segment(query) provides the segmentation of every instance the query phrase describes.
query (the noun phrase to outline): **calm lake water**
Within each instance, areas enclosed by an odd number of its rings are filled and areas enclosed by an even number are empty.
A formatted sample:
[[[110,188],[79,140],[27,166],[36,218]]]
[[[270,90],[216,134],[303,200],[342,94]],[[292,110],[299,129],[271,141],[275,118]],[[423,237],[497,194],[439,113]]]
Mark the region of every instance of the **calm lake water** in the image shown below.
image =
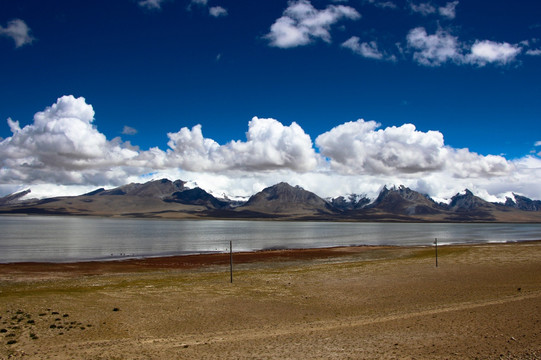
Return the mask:
[[[229,241],[233,241],[233,251],[248,251],[278,248],[308,248],[359,245],[431,245],[437,237],[439,244],[525,241],[541,239],[541,224],[493,224],[359,223],[255,221],[199,220],[158,220],[41,216],[0,216],[0,263],[33,261],[62,262],[160,256],[229,251]]]

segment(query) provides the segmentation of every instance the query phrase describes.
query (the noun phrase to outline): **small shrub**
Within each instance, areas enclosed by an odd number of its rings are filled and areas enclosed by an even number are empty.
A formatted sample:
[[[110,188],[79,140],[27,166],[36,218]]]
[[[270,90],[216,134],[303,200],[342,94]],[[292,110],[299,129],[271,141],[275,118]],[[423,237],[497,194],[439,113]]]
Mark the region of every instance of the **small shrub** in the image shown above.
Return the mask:
[[[10,339],[7,343],[7,345],[11,345],[17,343],[17,341],[13,339],[11,341]]]
[[[116,307],[114,308],[113,309],[114,312],[120,311],[120,309]]]

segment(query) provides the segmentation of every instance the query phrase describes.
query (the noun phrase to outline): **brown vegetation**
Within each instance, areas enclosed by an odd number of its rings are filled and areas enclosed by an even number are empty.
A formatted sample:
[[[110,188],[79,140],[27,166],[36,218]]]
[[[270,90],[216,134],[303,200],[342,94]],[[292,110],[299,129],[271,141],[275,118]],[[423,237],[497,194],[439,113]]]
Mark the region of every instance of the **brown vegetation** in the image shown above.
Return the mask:
[[[535,359],[541,357],[541,242],[513,244],[439,247],[439,267],[435,268],[433,248],[358,247],[314,250],[276,251],[235,254],[234,283],[229,283],[228,255],[211,255],[111,262],[64,264],[13,264],[0,266],[0,329],[0,358],[16,357],[72,359],[261,358],[455,359]]]

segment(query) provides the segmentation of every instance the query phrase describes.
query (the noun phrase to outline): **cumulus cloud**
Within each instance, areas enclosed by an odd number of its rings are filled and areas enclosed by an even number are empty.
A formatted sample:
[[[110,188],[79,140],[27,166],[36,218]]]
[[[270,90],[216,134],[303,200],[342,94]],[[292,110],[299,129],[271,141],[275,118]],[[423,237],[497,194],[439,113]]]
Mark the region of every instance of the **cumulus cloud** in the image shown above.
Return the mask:
[[[444,7],[440,7],[439,6],[438,11],[440,15],[449,19],[454,19],[456,16],[456,8],[459,3],[459,1],[454,1],[452,2],[448,2]]]
[[[56,103],[42,111],[35,114],[33,124],[21,128],[18,122],[7,119],[13,135],[0,142],[0,172],[4,181],[23,181],[27,183],[43,181],[57,182],[63,184],[99,183],[108,177],[125,176],[127,171],[121,169],[131,160],[137,157],[137,152],[125,147],[119,140],[109,141],[92,125],[94,117],[94,111],[91,105],[86,104],[85,99],[71,96],[65,96],[58,99]]]
[[[208,0],[191,0],[190,3],[190,5],[205,6],[207,6],[208,2]]]
[[[481,66],[483,66],[489,63],[507,64],[515,60],[517,55],[523,50],[517,45],[513,45],[505,42],[499,43],[487,40],[483,41],[476,41],[471,48],[471,53],[466,56],[466,61]]]
[[[137,130],[136,129],[129,126],[124,126],[122,132],[123,135],[133,135],[137,134]]]
[[[316,138],[316,144],[319,148],[322,155],[328,158],[333,169],[344,174],[369,174],[373,175],[384,174],[420,174],[428,172],[444,172],[457,178],[485,177],[505,175],[513,169],[512,165],[504,158],[500,156],[482,156],[465,149],[454,149],[444,145],[443,135],[437,131],[422,132],[417,130],[413,124],[405,124],[399,127],[394,126],[383,129],[378,129],[381,125],[373,121],[365,121],[361,119],[355,122],[349,122],[338,126]]]
[[[355,53],[363,57],[371,59],[382,60],[386,60],[395,61],[396,57],[392,55],[388,56],[378,49],[378,44],[374,41],[361,43],[359,37],[354,36],[344,42],[341,46],[349,49]]]
[[[316,40],[322,40],[329,43],[331,40],[330,30],[333,25],[343,19],[357,20],[362,16],[352,7],[341,5],[329,5],[325,9],[321,10],[316,9],[308,0],[289,1],[287,9],[283,12],[283,16],[275,21],[266,37],[270,42],[271,46],[283,48],[290,48],[309,44]]]
[[[541,56],[541,49],[530,49],[526,51],[526,54],[532,56]]]
[[[28,44],[31,44],[34,40],[31,34],[31,30],[23,20],[19,19],[15,19],[8,22],[6,27],[0,26],[0,36],[10,38],[15,42],[16,49]]]
[[[367,2],[379,8],[386,9],[397,9],[398,7],[393,1],[369,0],[367,0]]]
[[[449,2],[444,6],[437,8],[429,2],[416,4],[414,3],[409,4],[410,8],[414,13],[418,13],[424,16],[428,16],[434,14],[438,14],[446,18],[450,19],[454,19],[456,15],[456,6],[460,3],[457,1],[452,1],[454,2]]]
[[[409,47],[414,50],[413,56],[414,60],[423,65],[430,66],[439,66],[449,61],[460,61],[461,57],[460,47],[458,38],[439,28],[435,34],[429,35],[423,27],[418,27],[411,30],[407,36],[407,42]]]
[[[418,13],[419,13],[424,16],[428,16],[428,15],[436,13],[436,9],[432,4],[428,3],[422,3],[418,4],[410,3],[410,8],[413,12]]]
[[[190,2],[187,7],[188,12],[189,11],[193,11],[192,10],[194,6],[196,7],[205,8],[208,4],[208,0],[190,0]]]
[[[141,7],[153,10],[160,10],[162,5],[161,4],[168,0],[142,0],[138,2],[138,5]]]
[[[481,41],[477,40],[468,50],[468,46],[460,42],[457,37],[440,28],[433,34],[428,34],[425,28],[421,27],[413,28],[408,34],[407,39],[408,46],[413,52],[413,59],[421,65],[436,67],[444,64],[450,62],[461,65],[468,64],[484,66],[490,63],[497,65],[506,65],[516,60],[522,49],[519,45],[515,45],[504,42],[499,43],[487,40]]]
[[[397,9],[398,7],[394,2],[390,1],[378,1],[380,2],[376,2],[373,4],[377,7],[385,9]]]
[[[46,196],[82,193],[97,187],[107,187],[162,178],[192,180],[217,195],[248,196],[266,187],[282,181],[301,186],[322,196],[336,196],[356,192],[376,196],[382,185],[405,185],[442,199],[449,197],[466,188],[490,198],[500,198],[511,191],[541,199],[541,159],[534,155],[511,161],[501,156],[477,154],[467,149],[456,149],[445,145],[442,132],[436,131],[420,131],[412,124],[382,128],[377,122],[360,120],[339,125],[317,137],[314,145],[309,135],[295,122],[285,126],[279,120],[255,117],[249,122],[245,140],[235,140],[222,145],[204,136],[200,125],[169,133],[168,149],[164,151],[156,147],[144,151],[118,138],[108,140],[94,125],[94,108],[83,99],[64,95],[52,105],[34,115],[33,123],[22,127],[17,120],[6,120],[13,135],[0,141],[0,193],[32,188],[32,196]],[[534,145],[541,146],[541,140]]]
[[[313,170],[317,164],[317,157],[310,138],[297,123],[293,123],[289,126],[285,126],[275,119],[265,119],[254,117],[249,123],[249,129],[246,135],[247,141],[232,141],[225,145],[220,145],[212,139],[204,138],[200,124],[191,129],[183,128],[178,133],[169,133],[168,152],[168,158],[171,164],[190,171],[264,171],[280,169],[288,169],[296,171],[306,171]]]
[[[209,10],[209,14],[214,17],[223,17],[228,15],[228,11],[224,8],[220,6],[216,6],[214,7],[210,7]]]
[[[411,173],[442,169],[444,161],[441,152],[443,145],[443,137],[441,133],[433,131],[423,133],[416,130],[414,125],[406,124],[399,127],[392,127],[381,130],[376,130],[380,125],[374,121],[359,120],[354,122],[349,122],[338,126],[316,138],[316,143],[320,150],[321,154],[329,158],[332,168],[342,173],[351,174],[390,174],[394,172]]]

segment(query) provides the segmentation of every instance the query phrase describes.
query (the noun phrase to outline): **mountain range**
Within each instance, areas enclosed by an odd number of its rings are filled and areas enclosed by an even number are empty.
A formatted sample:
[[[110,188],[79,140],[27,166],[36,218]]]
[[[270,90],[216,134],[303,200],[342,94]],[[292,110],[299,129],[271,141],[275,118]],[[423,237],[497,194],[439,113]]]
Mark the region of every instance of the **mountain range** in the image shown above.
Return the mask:
[[[83,195],[24,200],[29,194],[30,190],[0,198],[0,214],[90,215],[95,216],[159,218],[183,219],[187,218],[202,219],[270,219],[293,220],[357,221],[436,222],[541,222],[541,201],[514,194],[503,203],[493,203],[485,201],[468,190],[455,195],[448,204],[436,202],[428,196],[403,186],[388,188],[384,186],[377,198],[372,200],[364,195],[353,194],[330,199],[325,199],[300,187],[282,183],[266,188],[243,201],[218,198],[198,187],[188,188],[185,181],[162,179],[142,184],[134,183],[107,190],[102,188]]]

